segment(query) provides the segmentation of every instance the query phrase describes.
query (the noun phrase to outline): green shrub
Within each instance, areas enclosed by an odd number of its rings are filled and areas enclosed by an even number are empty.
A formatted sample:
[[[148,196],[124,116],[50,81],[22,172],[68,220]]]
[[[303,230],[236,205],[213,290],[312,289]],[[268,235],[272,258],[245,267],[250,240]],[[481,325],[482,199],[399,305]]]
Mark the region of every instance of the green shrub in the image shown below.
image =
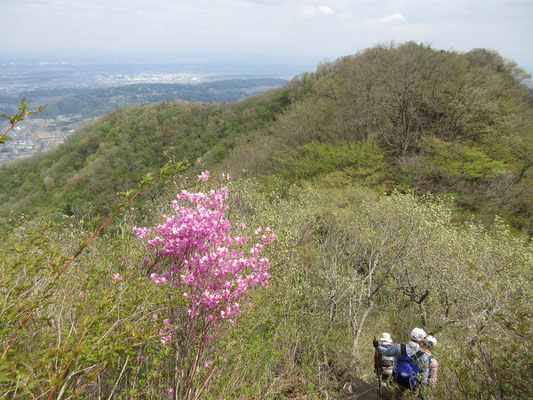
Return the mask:
[[[423,140],[422,148],[426,155],[426,162],[432,166],[436,166],[444,172],[449,174],[454,177],[469,181],[484,180],[489,180],[495,178],[505,167],[505,163],[491,158],[479,149],[460,144],[456,142],[446,142],[434,137]]]

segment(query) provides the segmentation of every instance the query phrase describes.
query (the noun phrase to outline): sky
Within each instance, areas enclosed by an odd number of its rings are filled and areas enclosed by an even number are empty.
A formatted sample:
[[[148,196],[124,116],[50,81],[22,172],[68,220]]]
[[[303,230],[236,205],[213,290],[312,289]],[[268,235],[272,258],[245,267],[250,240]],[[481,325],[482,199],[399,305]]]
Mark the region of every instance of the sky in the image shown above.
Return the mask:
[[[102,54],[120,53],[144,56],[190,53],[201,54],[237,54],[268,58],[277,57],[312,62],[331,61],[375,45],[393,42],[400,43],[411,40],[428,44],[437,49],[467,51],[476,48],[485,48],[497,51],[504,57],[512,60],[533,73],[533,0],[266,0],[0,0],[0,53],[47,54]]]

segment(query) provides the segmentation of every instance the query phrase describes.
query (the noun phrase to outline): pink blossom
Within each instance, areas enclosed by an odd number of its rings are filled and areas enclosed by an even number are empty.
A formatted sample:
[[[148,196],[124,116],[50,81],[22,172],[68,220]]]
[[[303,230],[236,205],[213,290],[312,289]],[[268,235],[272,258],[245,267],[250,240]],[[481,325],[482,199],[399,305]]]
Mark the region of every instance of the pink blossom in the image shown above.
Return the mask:
[[[163,284],[167,282],[169,282],[168,281],[167,277],[163,275],[160,275],[153,273],[150,276],[151,280],[155,282],[157,284]]]
[[[150,229],[148,228],[139,228],[134,226],[133,228],[132,226],[132,231],[137,235],[139,239],[145,239],[149,237],[150,233]]]
[[[172,333],[175,327],[171,324],[169,319],[165,319],[163,322],[163,326],[159,331],[160,340],[163,345],[165,345],[170,341],[172,340]]]
[[[124,281],[124,279],[119,273],[115,273],[112,277],[112,280],[116,282],[120,282]]]
[[[222,176],[222,179],[230,180],[231,178],[230,174],[228,173],[222,173],[221,178]]]
[[[213,361],[208,361],[204,364],[204,368],[207,370],[209,370],[213,364]]]
[[[276,237],[274,233],[269,234],[271,235],[262,235],[261,237],[261,241],[266,244],[271,242],[271,241],[275,240],[275,236]]]
[[[248,241],[248,237],[246,236],[244,237],[237,237],[235,238],[235,242],[239,245],[247,242]]]
[[[268,287],[270,261],[266,258],[261,258],[264,246],[276,238],[271,228],[266,228],[258,243],[247,245],[249,238],[231,235],[232,226],[225,215],[228,192],[227,186],[206,193],[193,193],[183,190],[172,204],[174,211],[173,215],[164,216],[161,224],[152,228],[133,228],[137,236],[147,243],[150,255],[145,258],[144,266],[150,266],[149,260],[158,260],[159,269],[150,275],[150,279],[156,284],[173,283],[167,288],[181,298],[186,298],[187,316],[192,319],[198,318],[211,322],[214,328],[222,321],[232,321],[235,316],[241,312],[240,304],[249,304],[246,299],[253,287]],[[172,330],[170,320],[166,320],[160,330],[161,342],[165,344],[172,339]],[[206,170],[200,177],[208,178],[210,174]],[[246,226],[242,221],[238,227],[245,230]],[[259,235],[263,232],[259,227],[255,233]]]
[[[209,179],[210,175],[209,171],[206,170],[199,175],[198,176],[198,181],[206,182]]]

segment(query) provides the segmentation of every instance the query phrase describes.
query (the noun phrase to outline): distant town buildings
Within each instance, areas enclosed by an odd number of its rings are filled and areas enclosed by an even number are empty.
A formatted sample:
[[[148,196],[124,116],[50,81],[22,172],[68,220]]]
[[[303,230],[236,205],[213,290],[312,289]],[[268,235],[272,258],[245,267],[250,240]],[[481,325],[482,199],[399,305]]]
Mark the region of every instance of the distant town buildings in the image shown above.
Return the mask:
[[[48,150],[53,148],[63,141],[75,128],[83,124],[78,121],[79,116],[63,116],[61,115],[53,119],[31,118],[21,122],[7,135],[8,140],[5,144],[0,144],[0,164],[19,158],[30,156],[39,152]],[[2,126],[2,134],[10,126],[6,124]]]

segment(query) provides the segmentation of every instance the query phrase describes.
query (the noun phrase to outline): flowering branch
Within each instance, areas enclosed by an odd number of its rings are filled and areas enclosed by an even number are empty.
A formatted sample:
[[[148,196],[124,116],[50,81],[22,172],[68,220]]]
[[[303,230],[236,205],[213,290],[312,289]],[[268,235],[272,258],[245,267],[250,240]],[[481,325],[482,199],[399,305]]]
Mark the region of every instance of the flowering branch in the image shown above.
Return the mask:
[[[269,272],[270,264],[269,259],[260,257],[265,246],[276,238],[273,230],[267,227],[264,231],[260,228],[255,230],[256,243],[252,245],[250,238],[241,232],[237,235],[231,235],[231,225],[225,214],[227,207],[225,201],[228,197],[228,188],[225,186],[217,190],[212,190],[208,193],[193,193],[183,190],[172,204],[174,211],[173,215],[163,217],[164,223],[153,228],[141,227],[133,227],[132,230],[140,240],[145,242],[154,262],[150,262],[150,257],[145,258],[143,265],[151,272],[150,279],[157,285],[164,285],[168,287],[169,297],[175,299],[170,304],[182,303],[185,307],[169,309],[170,318],[163,321],[164,325],[159,332],[161,344],[166,345],[179,336],[191,338],[193,342],[199,342],[194,363],[186,375],[187,391],[176,395],[189,400],[204,344],[211,340],[209,330],[220,328],[225,321],[234,325],[234,318],[241,313],[241,303],[245,302],[252,288],[258,286],[267,287],[270,276]],[[206,182],[210,177],[209,172],[205,171],[197,177],[200,182]],[[178,346],[184,346],[185,352],[190,352],[190,347],[176,340],[172,342]],[[242,223],[238,225],[241,230],[246,229],[246,225]],[[231,179],[228,175],[223,179]]]
[[[11,125],[0,137],[0,144],[5,143],[7,134],[14,129],[17,123],[23,120],[30,115],[42,112],[43,110],[48,104],[43,106],[39,106],[36,110],[32,111],[28,110],[29,102],[24,98],[23,98],[18,109],[18,113],[12,116],[9,116],[5,114],[0,114],[0,118],[1,117],[8,119]]]

